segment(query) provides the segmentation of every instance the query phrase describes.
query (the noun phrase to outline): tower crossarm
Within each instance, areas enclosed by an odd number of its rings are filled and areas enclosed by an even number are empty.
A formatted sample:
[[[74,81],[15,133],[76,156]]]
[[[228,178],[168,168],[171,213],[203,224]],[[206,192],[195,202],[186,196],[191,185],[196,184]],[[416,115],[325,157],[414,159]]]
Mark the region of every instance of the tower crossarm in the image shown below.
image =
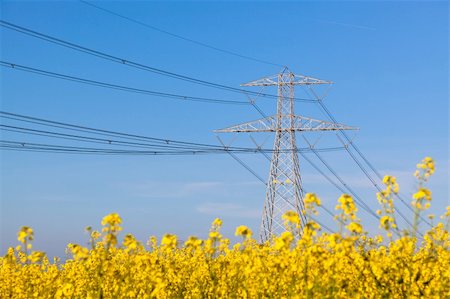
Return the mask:
[[[329,122],[306,117],[300,116],[294,116],[293,121],[293,125],[288,127],[281,127],[277,126],[277,116],[271,116],[264,118],[236,125],[226,128],[216,130],[214,131],[219,133],[234,132],[265,132],[288,131],[325,131],[348,130],[358,130],[358,128],[337,123]]]
[[[292,74],[293,78],[282,78],[281,83],[278,75],[266,77],[253,81],[246,83],[240,85],[242,86],[269,86],[292,85],[312,85],[329,84],[333,84],[333,82],[319,79],[308,76],[300,75],[296,75]]]

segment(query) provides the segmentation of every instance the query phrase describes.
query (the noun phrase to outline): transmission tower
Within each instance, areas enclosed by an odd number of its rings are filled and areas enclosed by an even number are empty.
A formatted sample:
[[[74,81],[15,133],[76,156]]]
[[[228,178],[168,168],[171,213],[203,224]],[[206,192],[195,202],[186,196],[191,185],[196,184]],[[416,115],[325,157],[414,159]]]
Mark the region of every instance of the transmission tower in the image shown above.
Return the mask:
[[[264,242],[285,231],[282,218],[283,214],[290,210],[296,211],[301,217],[301,226],[306,225],[306,218],[302,212],[304,208],[303,198],[304,194],[300,172],[300,165],[298,157],[295,131],[327,131],[357,129],[345,125],[318,120],[294,114],[294,86],[299,85],[316,85],[331,84],[332,82],[295,74],[285,68],[282,72],[276,75],[249,82],[240,86],[277,86],[278,90],[277,107],[276,115],[214,131],[223,133],[228,132],[275,132],[275,136],[269,176],[267,183],[266,196],[263,211],[260,234],[260,241]]]

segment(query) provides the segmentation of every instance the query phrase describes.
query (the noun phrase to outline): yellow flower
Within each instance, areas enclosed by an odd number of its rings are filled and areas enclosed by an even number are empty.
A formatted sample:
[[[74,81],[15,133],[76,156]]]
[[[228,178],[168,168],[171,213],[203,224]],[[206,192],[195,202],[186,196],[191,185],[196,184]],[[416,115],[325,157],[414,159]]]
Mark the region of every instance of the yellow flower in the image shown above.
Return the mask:
[[[354,222],[351,222],[347,227],[347,228],[350,232],[360,234],[362,231],[362,225],[358,223]]]
[[[222,237],[220,233],[217,231],[211,231],[209,234],[209,238],[214,239],[220,239]]]
[[[33,229],[27,226],[22,226],[18,233],[18,241],[22,243],[25,243],[28,239],[28,241],[32,241],[34,236]]]
[[[90,235],[93,240],[97,240],[101,235],[100,232],[96,231],[92,231]]]
[[[246,226],[242,225],[236,228],[235,235],[238,236],[243,236],[245,238],[250,238],[252,235],[252,230]]]
[[[172,234],[165,234],[162,239],[161,241],[161,245],[167,248],[175,248],[177,244],[177,236]]]
[[[70,244],[72,243],[68,244],[68,248],[72,253],[75,259],[78,260],[87,258],[89,254],[89,250],[88,249],[77,244]]]
[[[190,236],[186,242],[184,243],[185,247],[189,247],[196,248],[200,247],[203,241],[194,236]]]
[[[320,205],[320,201],[315,193],[306,193],[304,200],[305,203],[315,203],[319,202]]]
[[[321,230],[321,228],[319,224],[313,221],[311,221],[307,223],[306,224],[303,228],[303,233],[302,238],[306,240],[309,240],[311,237],[316,235],[317,233],[317,231]]]
[[[282,215],[282,219],[289,223],[296,224],[297,226],[300,222],[300,219],[298,214],[294,211],[288,211]]]
[[[222,225],[223,224],[221,219],[217,218],[213,221],[212,225],[217,227],[221,227]]]
[[[337,210],[341,209],[343,210],[345,214],[350,215],[357,212],[357,209],[351,196],[347,194],[342,194],[338,200],[338,201],[340,204],[341,205],[337,205],[336,208]]]
[[[386,230],[389,230],[391,227],[394,228],[396,227],[395,222],[393,217],[387,215],[380,218],[380,228],[382,228]]]
[[[125,235],[123,243],[123,244],[126,248],[127,251],[135,250],[139,248],[140,246],[140,242],[138,242],[134,236],[130,234]]]
[[[103,218],[101,223],[103,226],[106,225],[115,226],[121,224],[122,221],[120,217],[117,213],[111,213]]]
[[[434,160],[430,157],[425,157],[422,161],[422,163],[417,164],[418,171],[416,171],[414,175],[420,180],[425,181],[427,181],[430,176],[435,172],[435,165]]]
[[[308,220],[301,232],[298,226],[293,230],[293,223],[300,223],[298,215],[291,210],[283,219],[274,219],[274,224],[280,225],[279,220],[289,222],[289,231],[276,236],[266,236],[268,240],[262,244],[250,238],[252,231],[246,226],[238,226],[235,233],[247,239],[230,247],[230,240],[221,236],[220,231],[222,224],[220,220],[214,222],[209,232],[211,237],[203,241],[195,237],[189,237],[182,247],[177,247],[177,236],[168,234],[163,236],[159,245],[155,236],[149,238],[147,249],[131,234],[125,235],[122,247],[110,247],[117,241],[121,223],[120,217],[116,214],[105,216],[103,223],[103,234],[87,229],[92,246],[90,250],[76,244],[69,244],[67,251],[73,258],[64,259],[54,258],[51,263],[43,252],[33,251],[29,254],[33,231],[25,226],[18,233],[19,245],[16,249],[9,247],[6,254],[0,257],[0,298],[239,298],[406,298],[449,298],[450,222],[450,205],[446,210],[441,220],[418,238],[419,211],[430,206],[431,194],[428,189],[418,190],[413,201],[414,208],[413,230],[394,236],[396,226],[393,196],[396,181],[394,177],[384,177],[385,189],[376,196],[381,203],[379,225],[388,238],[384,241],[377,231],[373,237],[365,232],[361,221],[356,218],[356,207],[350,195],[341,195],[337,207],[340,233],[322,233],[319,223]],[[419,188],[423,188],[434,167],[434,161],[427,156],[422,162],[419,174]],[[305,195],[306,217],[320,202],[316,195]],[[92,242],[99,237],[105,237],[105,242]]]
[[[28,256],[29,260],[33,263],[36,263],[40,261],[45,257],[45,253],[43,252],[38,251],[34,251],[34,253],[33,251],[29,257]]]
[[[420,188],[414,195],[413,193],[413,198],[417,200],[424,199],[428,200],[429,202],[431,199],[431,191],[425,188]]]
[[[277,250],[285,249],[289,249],[290,245],[294,239],[294,237],[292,233],[290,232],[283,232],[280,236],[275,239],[275,243],[274,248]]]

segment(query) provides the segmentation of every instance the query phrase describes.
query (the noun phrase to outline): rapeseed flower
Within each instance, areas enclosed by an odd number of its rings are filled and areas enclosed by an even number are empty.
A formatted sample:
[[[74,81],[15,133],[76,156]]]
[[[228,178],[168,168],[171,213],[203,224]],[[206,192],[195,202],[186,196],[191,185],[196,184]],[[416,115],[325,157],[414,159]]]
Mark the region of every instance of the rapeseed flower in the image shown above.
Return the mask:
[[[395,177],[389,176],[383,179],[386,189],[378,193],[380,228],[389,236],[385,241],[379,233],[372,237],[366,232],[357,216],[357,209],[352,197],[344,194],[339,198],[337,208],[337,223],[343,230],[339,233],[322,233],[320,225],[311,218],[312,211],[321,204],[316,194],[305,195],[305,214],[299,215],[293,211],[286,213],[282,219],[289,223],[287,230],[264,244],[258,244],[248,226],[236,227],[236,235],[244,237],[244,242],[230,247],[230,240],[221,235],[222,220],[215,219],[205,240],[190,236],[183,244],[179,244],[177,235],[166,234],[159,240],[152,235],[145,246],[131,234],[127,234],[121,240],[122,221],[119,215],[115,213],[105,216],[102,221],[103,228],[97,231],[88,226],[90,249],[77,244],[69,244],[67,252],[71,255],[63,262],[57,258],[51,260],[41,251],[32,251],[33,231],[31,227],[22,227],[17,234],[19,246],[9,248],[4,256],[0,257],[0,298],[238,298],[450,298],[450,206],[436,224],[418,238],[418,225],[401,235],[396,225],[393,196],[398,189]],[[419,164],[419,189],[413,198],[416,219],[430,203],[431,194],[424,184],[435,169],[434,161],[427,157]]]

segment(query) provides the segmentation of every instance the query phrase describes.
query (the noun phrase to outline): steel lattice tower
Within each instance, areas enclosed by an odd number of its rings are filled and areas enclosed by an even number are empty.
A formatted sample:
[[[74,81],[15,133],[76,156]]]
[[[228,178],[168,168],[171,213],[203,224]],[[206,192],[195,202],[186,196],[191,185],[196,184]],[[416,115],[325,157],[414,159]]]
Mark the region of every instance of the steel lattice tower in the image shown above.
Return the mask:
[[[218,130],[215,132],[275,132],[275,137],[269,175],[260,231],[260,240],[264,242],[285,231],[282,215],[289,210],[295,210],[301,217],[301,226],[306,225],[306,219],[302,212],[304,208],[302,183],[296,141],[296,131],[324,131],[354,129],[356,128],[295,115],[294,110],[294,86],[299,85],[331,84],[331,82],[300,75],[295,75],[286,68],[277,75],[242,84],[241,86],[278,86],[277,111],[276,115]]]

